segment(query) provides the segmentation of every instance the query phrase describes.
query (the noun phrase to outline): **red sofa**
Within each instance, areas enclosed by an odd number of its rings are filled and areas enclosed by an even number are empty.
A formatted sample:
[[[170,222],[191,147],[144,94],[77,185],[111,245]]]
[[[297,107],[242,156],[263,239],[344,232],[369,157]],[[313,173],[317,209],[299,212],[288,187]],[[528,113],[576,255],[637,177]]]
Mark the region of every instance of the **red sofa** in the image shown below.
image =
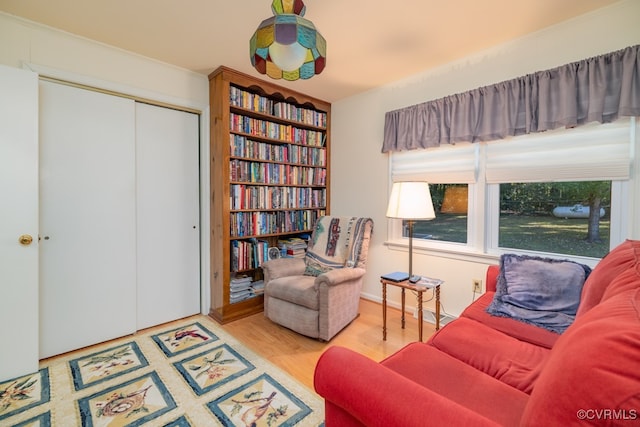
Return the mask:
[[[599,262],[584,284],[575,320],[564,333],[560,334],[509,318],[490,316],[485,310],[494,297],[498,266],[490,266],[487,272],[487,292],[464,311],[461,316],[438,331],[425,343],[411,343],[379,363],[343,347],[329,347],[317,363],[314,381],[315,389],[325,400],[326,426],[499,426],[640,425],[640,241],[627,240]]]

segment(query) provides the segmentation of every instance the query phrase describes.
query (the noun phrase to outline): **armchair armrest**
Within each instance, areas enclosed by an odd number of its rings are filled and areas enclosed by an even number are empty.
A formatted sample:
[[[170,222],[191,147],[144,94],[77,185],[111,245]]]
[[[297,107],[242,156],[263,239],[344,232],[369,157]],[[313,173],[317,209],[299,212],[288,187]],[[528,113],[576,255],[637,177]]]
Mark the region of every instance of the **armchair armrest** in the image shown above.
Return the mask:
[[[262,268],[265,276],[265,283],[276,278],[303,274],[305,270],[305,263],[303,258],[280,258],[278,259],[271,260],[262,264]]]
[[[498,424],[443,396],[414,382],[390,369],[362,355],[342,347],[330,347],[320,358],[316,366],[314,377],[314,385],[316,392],[325,398],[327,405],[341,408],[340,412],[349,414],[360,423],[367,426],[441,426],[452,425],[497,426]]]
[[[330,286],[335,285],[349,281],[354,281],[360,278],[365,274],[366,270],[363,268],[359,268],[342,268],[336,269],[320,274],[316,279],[316,284],[320,285],[325,284]]]

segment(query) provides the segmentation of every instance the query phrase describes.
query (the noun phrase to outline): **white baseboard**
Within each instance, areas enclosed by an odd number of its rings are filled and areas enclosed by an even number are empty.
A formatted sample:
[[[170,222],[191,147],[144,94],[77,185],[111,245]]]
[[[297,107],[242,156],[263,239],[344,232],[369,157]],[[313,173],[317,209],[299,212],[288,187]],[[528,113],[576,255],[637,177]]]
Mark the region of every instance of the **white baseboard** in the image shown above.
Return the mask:
[[[435,311],[431,310],[432,309],[423,308],[423,321],[430,323],[435,325],[436,319]],[[441,327],[456,319],[456,317],[452,315],[445,313],[444,314],[441,310],[440,315],[440,327]],[[413,310],[413,317],[417,319],[418,315],[417,308]]]
[[[426,322],[431,323],[435,325],[435,312],[432,310],[427,308],[423,308],[423,321]],[[440,318],[440,326],[443,326],[452,321],[458,317],[442,312],[441,309]],[[361,298],[369,300],[374,302],[381,303],[382,302],[380,297],[371,294],[365,293],[361,293]],[[388,307],[392,307],[400,310],[402,306],[398,303],[392,302],[388,302]],[[417,319],[417,309],[415,306],[413,309],[413,317]],[[404,309],[408,312],[412,312],[406,308]]]

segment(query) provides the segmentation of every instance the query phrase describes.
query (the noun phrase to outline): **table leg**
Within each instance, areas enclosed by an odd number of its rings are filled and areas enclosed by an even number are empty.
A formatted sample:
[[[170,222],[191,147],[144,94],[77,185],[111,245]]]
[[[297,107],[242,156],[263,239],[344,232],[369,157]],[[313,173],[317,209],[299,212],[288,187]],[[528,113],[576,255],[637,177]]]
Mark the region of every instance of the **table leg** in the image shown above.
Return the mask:
[[[386,283],[382,281],[382,298],[383,320],[383,341],[386,341],[387,330],[386,326],[387,322],[387,290]]]
[[[435,302],[436,308],[435,306],[436,324],[436,330],[439,330],[440,326],[440,287],[438,284],[435,289]]]
[[[423,297],[422,299],[423,292],[418,290],[417,295],[418,317],[418,319],[419,341],[422,342],[423,338]]]
[[[401,314],[401,324],[403,330],[405,327],[405,288],[402,288],[401,291],[401,309],[402,307]]]

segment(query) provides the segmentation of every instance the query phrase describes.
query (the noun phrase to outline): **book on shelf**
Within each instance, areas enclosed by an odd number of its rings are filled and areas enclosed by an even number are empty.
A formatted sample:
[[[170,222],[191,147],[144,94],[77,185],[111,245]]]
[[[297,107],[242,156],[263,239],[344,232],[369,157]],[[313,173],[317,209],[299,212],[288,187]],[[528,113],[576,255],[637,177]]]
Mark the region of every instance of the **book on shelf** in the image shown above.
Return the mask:
[[[232,293],[231,292],[229,301],[232,304],[248,299],[255,297],[255,294],[252,293],[251,290],[247,290],[242,292],[236,293]]]
[[[278,246],[280,249],[282,257],[302,258],[305,256],[307,247],[308,235],[306,235],[299,237],[292,237],[285,239],[278,239]]]
[[[244,275],[239,275],[233,278],[232,278],[230,282],[230,286],[232,290],[242,290],[247,289],[251,286],[252,279],[250,276]]]
[[[239,271],[253,269],[260,267],[265,262],[268,260],[268,249],[269,245],[267,241],[254,238],[250,238],[247,240],[233,240],[231,243],[231,271]]]
[[[255,295],[259,295],[264,293],[265,283],[264,285],[264,280],[260,280],[252,282],[251,286],[252,290]]]
[[[230,298],[229,296],[230,303],[236,303],[257,296],[253,290],[252,284],[253,282],[251,276],[241,275],[237,275],[230,280]]]

